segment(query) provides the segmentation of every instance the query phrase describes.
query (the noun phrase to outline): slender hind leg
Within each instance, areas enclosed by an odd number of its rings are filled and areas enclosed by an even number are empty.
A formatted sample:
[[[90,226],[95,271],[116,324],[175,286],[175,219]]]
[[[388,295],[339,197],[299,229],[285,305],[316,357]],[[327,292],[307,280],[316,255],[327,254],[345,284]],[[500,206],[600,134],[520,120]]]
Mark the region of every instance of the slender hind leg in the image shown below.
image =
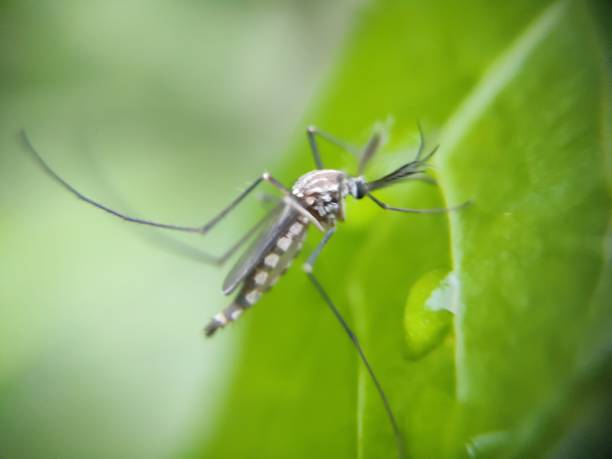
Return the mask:
[[[167,252],[202,263],[218,267],[223,266],[228,260],[233,255],[247,242],[254,236],[257,231],[263,227],[266,222],[274,215],[274,211],[270,211],[254,225],[236,242],[220,255],[213,255],[209,253],[182,241],[171,237],[166,234],[154,233],[146,233],[144,236],[146,241]]]
[[[129,222],[157,227],[160,228],[195,233],[206,234],[230,212],[249,194],[265,179],[264,174],[256,179],[225,208],[220,211],[217,215],[204,225],[200,226],[185,226],[162,223],[130,216],[108,207],[84,195],[76,189],[61,177],[51,168],[34,147],[25,131],[21,130],[20,135],[21,141],[25,148],[46,173],[68,191],[79,199],[105,212]]]
[[[300,203],[284,185],[266,172],[256,179],[227,206],[208,222],[201,226],[184,226],[157,222],[130,216],[106,206],[86,196],[80,192],[61,177],[51,168],[33,146],[25,131],[20,131],[20,138],[25,148],[46,173],[68,191],[79,199],[105,212],[129,222],[134,223],[152,226],[164,229],[203,234],[207,233],[214,227],[263,181],[268,182],[284,193],[286,202],[294,207],[303,214],[322,231],[324,230],[321,225],[314,217],[304,210]]]
[[[335,231],[335,228],[331,228],[326,233],[318,245],[309,257],[303,268],[309,278],[318,292],[339,322],[356,349],[368,373],[378,392],[383,404],[392,428],[396,441],[399,459],[405,459],[404,441],[397,422],[385,393],[361,346],[356,336],[321,284],[313,273],[313,267],[321,252]]]

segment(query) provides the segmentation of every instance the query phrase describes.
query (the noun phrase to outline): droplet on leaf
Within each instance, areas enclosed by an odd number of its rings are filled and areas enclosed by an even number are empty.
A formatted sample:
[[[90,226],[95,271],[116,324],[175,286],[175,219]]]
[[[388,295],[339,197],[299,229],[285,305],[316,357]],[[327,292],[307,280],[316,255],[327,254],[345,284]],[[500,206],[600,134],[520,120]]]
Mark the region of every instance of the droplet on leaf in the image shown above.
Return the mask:
[[[438,345],[450,331],[456,304],[457,303],[458,281],[454,273],[439,269],[428,272],[415,282],[411,288],[406,303],[404,313],[404,320],[406,351],[407,357],[411,359],[418,359],[423,357]]]

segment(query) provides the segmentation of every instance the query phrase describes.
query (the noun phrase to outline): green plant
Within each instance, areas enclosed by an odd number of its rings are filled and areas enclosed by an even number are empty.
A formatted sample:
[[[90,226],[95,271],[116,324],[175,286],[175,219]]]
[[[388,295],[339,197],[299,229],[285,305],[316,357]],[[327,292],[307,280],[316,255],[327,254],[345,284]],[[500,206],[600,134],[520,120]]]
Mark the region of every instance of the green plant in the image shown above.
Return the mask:
[[[430,139],[442,145],[435,161],[439,190],[426,184],[408,184],[386,192],[387,201],[415,207],[450,205],[473,199],[473,205],[447,217],[386,214],[372,204],[352,203],[345,223],[317,266],[319,276],[354,326],[399,417],[410,458],[452,458],[471,454],[481,457],[538,457],[561,450],[580,458],[606,436],[580,437],[582,425],[596,425],[603,414],[591,406],[611,403],[603,388],[611,375],[606,330],[611,323],[609,254],[605,245],[609,239],[611,119],[610,8],[602,2],[541,1],[489,2],[406,2],[384,0],[364,9],[327,88],[307,119],[344,139],[365,140],[373,121],[394,117],[392,137],[378,163],[408,158],[415,142],[416,120],[420,118]],[[299,269],[294,269],[250,314],[232,387],[213,439],[191,451],[195,457],[375,458],[395,456],[394,443],[382,406],[353,348]],[[423,301],[448,272],[455,284],[446,298],[453,313],[428,311]],[[304,138],[300,135],[285,171],[286,183],[310,167]],[[328,159],[338,154],[326,148]],[[412,330],[420,334],[416,346]]]

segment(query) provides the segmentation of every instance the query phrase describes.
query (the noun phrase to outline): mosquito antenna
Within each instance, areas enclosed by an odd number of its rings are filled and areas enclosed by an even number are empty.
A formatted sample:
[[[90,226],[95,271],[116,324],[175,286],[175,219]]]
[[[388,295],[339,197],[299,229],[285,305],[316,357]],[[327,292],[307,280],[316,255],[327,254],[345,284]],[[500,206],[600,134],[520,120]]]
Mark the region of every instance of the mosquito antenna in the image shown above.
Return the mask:
[[[428,165],[426,163],[429,161],[438,150],[440,146],[441,145],[436,145],[431,151],[431,152],[427,154],[427,156],[423,159],[418,161],[421,162],[424,166]]]
[[[54,180],[79,199],[103,211],[129,222],[141,224],[166,229],[196,233],[205,233],[220,220],[244,197],[251,191],[261,182],[262,178],[258,179],[254,182],[227,208],[205,225],[198,227],[184,226],[155,222],[150,220],[142,219],[130,216],[110,208],[84,195],[66,181],[54,171],[36,150],[30,140],[26,132],[22,129],[19,133],[20,140],[25,148],[44,171],[48,175]]]
[[[436,145],[428,155],[423,159],[420,158],[425,148],[425,138],[423,129],[420,121],[417,121],[417,125],[419,133],[419,138],[420,140],[419,145],[415,159],[415,162],[419,162],[425,165],[430,158],[438,151],[439,145]]]
[[[419,147],[416,159],[399,167],[399,168],[381,178],[368,183],[366,185],[368,192],[387,187],[392,185],[401,180],[412,178],[411,176],[424,173],[427,167],[431,167],[426,162],[435,154],[439,147],[439,145],[432,149],[432,151],[426,155],[424,159],[419,159],[421,155],[422,149]]]
[[[417,161],[419,161],[425,146],[425,141],[424,132],[421,125],[420,121],[417,121],[417,125],[419,133],[419,137],[420,141],[419,145],[415,159]]]

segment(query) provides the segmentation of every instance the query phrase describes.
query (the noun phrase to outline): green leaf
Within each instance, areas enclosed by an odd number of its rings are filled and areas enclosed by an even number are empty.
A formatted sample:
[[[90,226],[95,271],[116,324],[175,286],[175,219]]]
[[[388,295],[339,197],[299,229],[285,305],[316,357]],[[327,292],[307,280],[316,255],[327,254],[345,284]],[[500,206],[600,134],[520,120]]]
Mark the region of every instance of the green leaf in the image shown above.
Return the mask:
[[[371,202],[349,203],[348,218],[321,257],[315,272],[356,332],[388,396],[403,431],[409,458],[450,458],[471,455],[495,457],[537,444],[540,452],[553,452],[565,435],[538,435],[537,421],[545,413],[564,413],[580,402],[581,393],[569,390],[601,343],[612,317],[609,305],[609,257],[602,248],[607,239],[610,207],[610,108],[611,78],[609,64],[609,8],[602,3],[533,1],[460,3],[443,0],[407,2],[387,0],[374,3],[359,13],[358,23],[316,108],[306,120],[354,143],[364,142],[374,122],[393,116],[392,140],[375,160],[377,173],[391,170],[389,164],[410,161],[417,143],[416,119],[422,120],[431,148],[436,140],[441,146],[435,161],[439,188],[412,182],[380,193],[378,197],[399,206],[422,207],[450,206],[471,200],[473,204],[448,216],[384,213]],[[378,394],[351,344],[305,277],[296,268],[239,325],[246,328],[232,388],[223,406],[216,435],[192,453],[201,457],[381,458],[397,454],[393,436]],[[457,280],[450,333],[443,320],[432,326],[421,305],[438,280],[431,272],[449,273]],[[313,167],[304,136],[299,135],[284,177],[286,183]],[[325,145],[324,156],[332,167],[339,165],[337,153]],[[417,339],[405,325],[408,316],[420,329]],[[571,418],[559,420],[571,432]]]

